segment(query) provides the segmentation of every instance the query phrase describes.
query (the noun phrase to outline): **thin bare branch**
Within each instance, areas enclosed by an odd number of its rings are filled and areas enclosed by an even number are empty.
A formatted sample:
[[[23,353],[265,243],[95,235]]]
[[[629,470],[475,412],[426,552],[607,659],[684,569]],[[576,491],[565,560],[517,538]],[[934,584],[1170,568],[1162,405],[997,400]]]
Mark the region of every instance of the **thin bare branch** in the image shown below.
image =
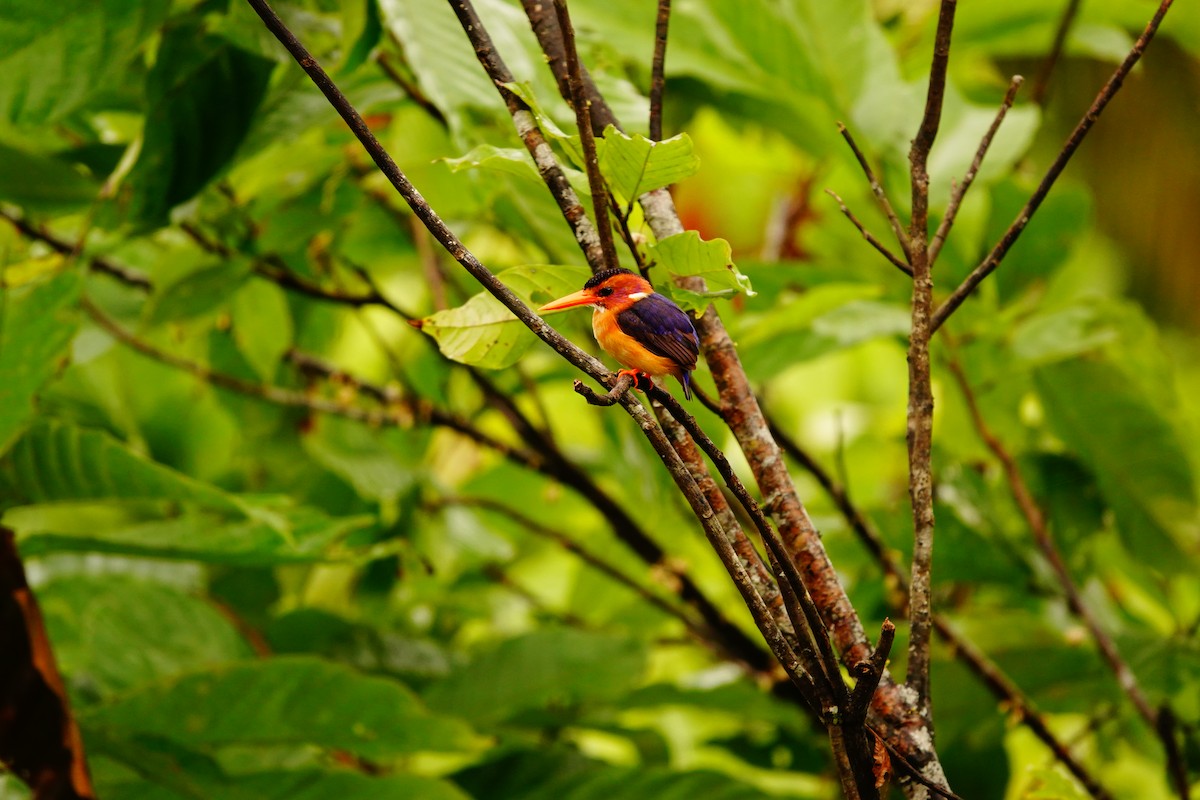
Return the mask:
[[[975,179],[993,139],[1014,101],[1016,94],[1025,79],[1018,75],[1013,77],[994,120],[982,139],[971,164],[961,182],[954,187],[945,213],[929,245],[929,262],[931,266],[935,263],[949,232],[952,227],[964,197]]]
[[[1048,91],[1051,76],[1062,54],[1069,31],[1076,17],[1082,0],[1068,0],[1067,4],[1056,28],[1054,39],[1048,52],[1040,67],[1033,86],[1032,95],[1032,101],[1039,106],[1043,105]]]
[[[1157,10],[1120,66],[1116,69],[1072,132],[1035,191],[1009,227],[987,256],[937,309],[932,318],[932,328],[935,332],[962,304],[982,281],[996,269],[1024,230],[1061,173],[1103,111],[1121,87],[1126,77],[1140,59],[1174,0],[1162,0]]]
[[[841,211],[859,231],[864,238],[868,242],[892,264],[907,275],[912,277],[912,268],[892,253],[880,240],[867,230],[863,224],[846,205],[842,198],[830,189],[825,189],[826,193],[832,197],[838,204]]]
[[[900,245],[907,258],[911,261],[909,237],[894,209],[881,182],[876,175],[848,128],[842,123],[838,121],[838,130],[855,156],[867,179],[872,191],[885,214]]]
[[[649,125],[649,138],[654,141],[662,141],[662,110],[665,85],[664,69],[671,7],[670,0],[659,0],[655,31],[655,46],[651,70]]]

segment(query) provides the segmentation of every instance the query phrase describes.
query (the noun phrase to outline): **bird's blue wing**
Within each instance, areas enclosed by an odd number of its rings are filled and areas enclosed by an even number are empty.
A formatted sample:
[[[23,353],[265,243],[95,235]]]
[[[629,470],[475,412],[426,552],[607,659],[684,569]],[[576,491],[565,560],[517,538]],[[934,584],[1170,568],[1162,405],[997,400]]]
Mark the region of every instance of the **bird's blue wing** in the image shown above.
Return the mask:
[[[670,359],[678,364],[685,373],[695,369],[699,348],[698,338],[690,317],[669,299],[657,293],[652,293],[618,314],[617,321],[621,330],[634,338],[654,354]]]

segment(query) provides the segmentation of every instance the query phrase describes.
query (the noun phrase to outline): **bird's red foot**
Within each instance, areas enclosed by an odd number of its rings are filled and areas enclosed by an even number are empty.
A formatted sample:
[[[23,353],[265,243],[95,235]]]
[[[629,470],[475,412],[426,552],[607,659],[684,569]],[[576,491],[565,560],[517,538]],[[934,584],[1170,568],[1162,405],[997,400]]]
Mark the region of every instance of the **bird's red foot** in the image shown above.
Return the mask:
[[[653,386],[653,381],[649,374],[636,370],[628,369],[622,369],[617,372],[618,379],[623,376],[628,375],[633,378],[633,386],[641,391],[649,391]]]

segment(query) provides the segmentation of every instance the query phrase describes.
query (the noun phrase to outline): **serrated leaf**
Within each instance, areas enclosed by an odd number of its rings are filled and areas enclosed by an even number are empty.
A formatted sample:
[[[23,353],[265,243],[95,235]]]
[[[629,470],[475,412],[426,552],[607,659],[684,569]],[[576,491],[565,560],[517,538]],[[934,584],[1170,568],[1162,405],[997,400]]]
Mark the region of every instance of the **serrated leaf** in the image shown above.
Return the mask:
[[[672,279],[668,288],[675,302],[686,310],[702,312],[712,299],[733,297],[738,294],[754,295],[749,278],[740,272],[732,262],[732,252],[729,243],[723,239],[703,240],[697,231],[687,231],[664,239],[649,247],[649,257],[673,279],[679,277],[699,277],[705,281],[707,290],[701,293],[679,288]]]
[[[121,0],[67,0],[47,5],[36,0],[7,0],[0,9],[0,75],[0,118],[20,124],[39,124],[60,119],[85,103],[89,98],[119,80],[130,60],[137,54],[142,40],[162,22],[170,8],[168,0],[131,3]]]
[[[118,575],[71,575],[40,588],[38,594],[62,669],[76,682],[88,684],[106,696],[150,681],[251,656],[251,652],[232,623],[209,603],[165,585]]]
[[[250,280],[242,284],[231,297],[230,310],[233,323],[232,332],[240,352],[263,381],[271,384],[283,355],[293,344],[293,329],[291,317],[283,291],[280,287],[263,280]]]
[[[551,705],[562,708],[590,701],[614,698],[629,690],[640,681],[645,655],[641,644],[629,638],[565,629],[535,631],[527,635],[504,641],[446,679],[432,686],[424,695],[431,707],[451,713],[468,716],[479,722],[501,722],[525,711],[541,709]],[[477,679],[480,674],[489,676],[485,683]]]
[[[537,339],[510,311],[488,293],[481,292],[459,307],[438,312],[421,321],[421,330],[436,340],[443,354],[455,361],[491,369],[503,369],[517,362]],[[579,288],[590,274],[582,267],[530,265],[504,270],[497,277],[529,305],[535,308]]]
[[[1136,557],[1165,569],[1180,569],[1187,553],[1195,553],[1200,532],[1194,476],[1177,432],[1116,368],[1100,361],[1074,360],[1041,368],[1035,372],[1035,381],[1053,429],[1095,474],[1104,495],[1113,510],[1124,546]]]
[[[377,760],[420,751],[453,752],[469,747],[471,730],[458,720],[431,715],[411,691],[397,681],[363,675],[347,667],[310,657],[288,656],[231,665],[191,674],[145,688],[82,716],[81,723],[129,735],[159,737],[186,746],[212,747],[239,744],[309,744]]]
[[[699,159],[687,134],[681,134],[665,140],[656,142],[638,134],[626,135],[610,125],[604,131],[603,138],[598,144],[599,166],[610,187],[628,201],[632,201],[645,192],[671,185],[699,171]]]
[[[5,453],[34,411],[34,401],[39,389],[58,371],[77,326],[77,319],[71,311],[79,293],[81,280],[77,272],[69,271],[40,282],[9,290],[0,295],[0,456]]]
[[[175,500],[215,511],[244,516],[254,512],[242,500],[212,485],[193,479],[137,454],[106,433],[74,426],[53,420],[41,420],[34,424],[0,462],[0,488],[10,497],[16,497],[30,503],[76,500],[125,499]]]
[[[76,503],[60,506],[26,506],[9,512],[5,519],[17,532],[22,556],[30,558],[65,552],[89,552],[192,561],[245,567],[330,561],[353,556],[353,552],[339,552],[336,545],[354,532],[375,524],[372,516],[332,517],[310,506],[280,511],[287,524],[289,535],[285,536],[273,526],[257,520],[228,520],[215,515],[198,513],[170,519],[119,522],[109,525],[99,525],[86,517],[77,525],[72,525],[69,518],[79,513]]]

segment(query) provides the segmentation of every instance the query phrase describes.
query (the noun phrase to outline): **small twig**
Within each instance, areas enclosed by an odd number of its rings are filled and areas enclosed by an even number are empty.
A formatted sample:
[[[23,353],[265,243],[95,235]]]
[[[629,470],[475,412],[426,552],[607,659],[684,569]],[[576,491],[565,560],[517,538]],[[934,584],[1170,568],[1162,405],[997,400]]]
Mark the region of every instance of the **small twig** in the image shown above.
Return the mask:
[[[898,217],[881,183],[848,128],[842,123],[838,121],[838,130],[855,156],[867,179],[871,189],[885,214],[900,245],[907,258],[911,261],[909,237]]]
[[[1032,101],[1039,106],[1043,105],[1048,89],[1051,75],[1063,52],[1068,33],[1075,19],[1081,4],[1080,0],[1068,0],[1067,5],[1059,21],[1051,47],[1042,63],[1035,80],[1032,92]]]
[[[575,112],[585,168],[591,190],[596,230],[598,234],[606,268],[613,269],[620,267],[609,221],[607,200],[608,190],[600,171],[593,127],[574,34],[566,0],[553,0],[563,43],[569,80],[571,106]]]
[[[853,724],[860,724],[865,721],[870,702],[886,667],[895,635],[896,627],[889,619],[885,619],[881,627],[880,638],[869,659],[860,662],[852,667],[851,671],[858,680],[851,694],[849,706],[846,713],[848,721]]]
[[[937,309],[932,318],[932,330],[936,331],[962,304],[982,281],[996,269],[1021,234],[1055,182],[1105,108],[1121,87],[1126,77],[1139,60],[1158,28],[1174,0],[1162,0],[1161,4],[1127,56],[1106,83],[1068,138],[1035,191],[1009,227],[987,256]]]
[[[1018,75],[1013,77],[995,118],[983,137],[972,162],[962,180],[953,190],[944,215],[929,245],[929,262],[931,266],[935,263],[955,219],[964,197],[975,179],[993,139],[1014,101],[1016,94],[1025,79]]]
[[[443,112],[425,94],[413,79],[394,64],[389,54],[382,52],[374,59],[386,75],[415,103],[444,128],[448,126],[448,122]],[[401,44],[389,27],[387,27],[391,40],[396,47],[401,49]]]
[[[611,406],[619,402],[634,384],[634,378],[628,374],[622,374],[606,394],[598,394],[580,380],[576,379],[573,385],[574,391],[584,397],[588,404],[596,406]]]
[[[655,31],[655,45],[651,71],[651,79],[649,99],[649,138],[654,141],[662,141],[662,111],[665,82],[664,71],[670,13],[670,0],[659,0]]]
[[[841,211],[859,231],[865,240],[869,243],[891,263],[908,276],[912,277],[912,268],[892,253],[880,240],[867,230],[863,224],[846,205],[840,196],[829,189],[824,190],[837,202]]]

